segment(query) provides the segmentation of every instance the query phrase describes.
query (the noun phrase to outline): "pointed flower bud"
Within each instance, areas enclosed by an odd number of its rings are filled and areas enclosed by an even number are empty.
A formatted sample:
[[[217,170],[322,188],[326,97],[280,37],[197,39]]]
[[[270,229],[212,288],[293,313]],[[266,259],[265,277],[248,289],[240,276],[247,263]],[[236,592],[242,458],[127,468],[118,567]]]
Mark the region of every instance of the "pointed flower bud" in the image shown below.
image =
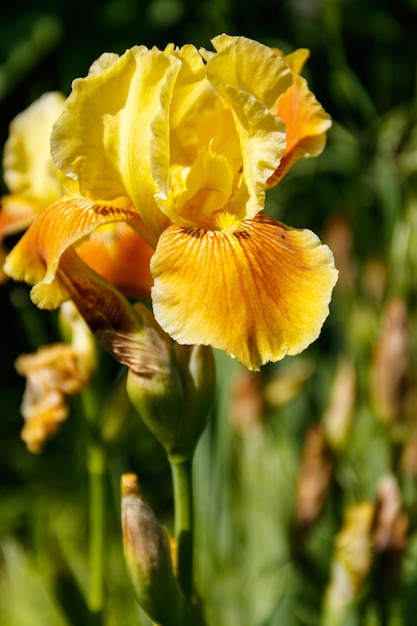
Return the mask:
[[[163,530],[160,526],[152,510],[140,494],[138,480],[135,474],[124,474],[121,481],[122,499],[122,523],[124,552],[129,576],[132,583],[135,595],[140,605],[153,621],[162,626],[185,626],[190,623],[189,608],[177,583],[173,570],[167,538]]]

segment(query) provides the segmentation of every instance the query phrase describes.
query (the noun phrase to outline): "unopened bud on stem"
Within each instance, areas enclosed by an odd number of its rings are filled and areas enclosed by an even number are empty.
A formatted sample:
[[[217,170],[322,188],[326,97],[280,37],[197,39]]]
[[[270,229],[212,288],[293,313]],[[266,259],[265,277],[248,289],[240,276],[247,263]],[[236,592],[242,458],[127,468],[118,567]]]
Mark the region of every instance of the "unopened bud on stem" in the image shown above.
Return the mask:
[[[131,368],[128,374],[127,389],[130,399],[146,424],[165,449],[171,462],[179,462],[192,458],[197,443],[206,425],[214,401],[215,391],[215,370],[212,349],[207,346],[184,346],[173,344],[167,335],[159,335],[155,344],[166,359],[160,358],[159,367],[147,376]]]
[[[140,494],[137,477],[133,474],[124,474],[121,481],[122,499],[122,521],[124,552],[128,571],[138,603],[154,622],[161,626],[186,626],[191,623],[190,609],[177,583],[173,570],[167,538],[150,507]]]

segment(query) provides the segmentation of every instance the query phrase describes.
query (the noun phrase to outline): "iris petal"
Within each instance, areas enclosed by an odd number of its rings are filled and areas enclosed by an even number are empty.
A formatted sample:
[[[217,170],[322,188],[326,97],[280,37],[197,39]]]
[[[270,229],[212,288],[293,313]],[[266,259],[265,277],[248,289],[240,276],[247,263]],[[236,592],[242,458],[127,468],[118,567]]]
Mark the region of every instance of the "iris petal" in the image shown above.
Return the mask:
[[[170,133],[170,163],[178,163],[184,166],[191,165],[198,155],[199,151],[211,141],[213,134],[213,123],[218,124],[218,117],[217,97],[215,91],[206,77],[206,68],[201,56],[195,47],[191,45],[185,45],[179,49],[170,44],[165,52],[173,55],[182,63],[173,91],[169,117]],[[213,118],[215,112],[217,116]]]
[[[158,210],[153,197],[160,189],[156,183],[152,171],[158,172],[158,185],[167,184],[169,160],[169,111],[173,88],[180,63],[175,57],[166,55],[155,48],[150,50],[142,46],[129,49],[123,56],[108,55],[96,62],[88,76],[74,81],[72,93],[67,100],[62,114],[55,125],[51,140],[53,158],[58,167],[69,177],[79,182],[81,194],[89,198],[100,198],[110,203],[117,197],[127,197],[140,210],[142,218],[156,239],[166,222],[166,217]]]
[[[278,168],[268,181],[268,188],[276,185],[300,159],[319,155],[325,147],[326,139],[326,131],[331,127],[331,121],[329,116],[309,89],[306,80],[300,76],[294,76],[294,83],[286,93],[280,98],[277,116],[285,122],[287,130],[287,143],[284,155]]]
[[[209,221],[212,214],[223,208],[232,194],[233,186],[233,173],[225,156],[213,153],[209,144],[200,154],[190,169],[186,182],[186,188],[178,200],[178,214],[173,221],[178,224],[189,226],[203,226]]]
[[[63,94],[56,92],[47,92],[21,113],[14,118],[10,125],[10,135],[5,144],[3,160],[4,178],[9,191],[14,194],[23,195],[30,200],[37,200],[40,210],[59,198],[61,194],[62,175],[53,164],[50,153],[50,135],[53,124],[61,113],[65,98]]]
[[[68,297],[66,291],[55,279],[56,273],[61,255],[72,245],[88,235],[97,228],[106,224],[119,221],[131,221],[138,220],[138,214],[131,206],[122,201],[111,206],[104,203],[93,203],[81,198],[69,198],[63,199],[52,205],[42,213],[26,232],[6,259],[4,271],[15,280],[22,280],[31,284],[42,283],[44,287],[41,300],[36,300],[36,304],[44,308],[55,308]]]
[[[222,35],[219,40],[215,39],[213,44],[221,50],[209,59],[207,65],[207,77],[227,104],[232,113],[237,134],[241,158],[242,183],[231,200],[228,210],[240,218],[252,218],[263,209],[265,198],[265,183],[278,167],[286,146],[285,126],[280,119],[272,114],[269,108],[291,84],[291,72],[283,59],[261,44],[242,38],[232,38]]]
[[[11,195],[6,195],[1,198],[0,223],[0,242],[7,236],[18,233],[28,227],[42,209],[37,201],[29,199],[23,196]]]
[[[259,215],[254,219],[241,222],[239,227],[221,231],[208,231],[171,226],[162,235],[151,263],[154,284],[152,295],[155,317],[164,330],[180,343],[212,345],[225,351],[250,369],[257,370],[265,362],[281,360],[286,354],[294,355],[300,352],[316,339],[328,314],[328,305],[337,276],[331,251],[310,231],[290,229],[265,215]]]
[[[223,34],[213,38],[212,43],[218,54],[211,57],[208,63],[207,71],[210,78],[235,87],[240,91],[250,93],[266,105],[268,109],[272,108],[280,96],[287,90],[291,83],[291,74],[287,64],[281,56],[276,55],[272,49],[256,41],[243,37],[234,37]]]
[[[77,246],[77,254],[88,266],[120,290],[124,296],[150,298],[150,290],[153,282],[149,267],[150,259],[154,251],[127,223],[116,223],[103,226],[92,233],[88,240]]]
[[[24,197],[9,195],[1,198],[0,217],[0,283],[2,283],[7,277],[3,270],[3,264],[7,254],[7,250],[3,243],[4,239],[8,236],[20,232],[29,226],[35,218],[39,211],[39,207],[37,202],[30,202]]]

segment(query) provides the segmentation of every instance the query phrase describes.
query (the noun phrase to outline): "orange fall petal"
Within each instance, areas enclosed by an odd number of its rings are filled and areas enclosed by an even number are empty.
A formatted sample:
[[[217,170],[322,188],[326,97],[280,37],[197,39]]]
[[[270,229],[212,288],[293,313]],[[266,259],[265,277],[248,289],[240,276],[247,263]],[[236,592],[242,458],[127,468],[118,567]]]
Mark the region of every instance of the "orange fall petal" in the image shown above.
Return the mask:
[[[298,354],[317,338],[327,314],[332,290],[337,278],[331,251],[310,231],[290,229],[265,215],[258,215],[255,219],[243,221],[236,230],[208,231],[171,226],[161,236],[150,267],[155,280],[152,295],[155,317],[164,330],[180,343],[209,345],[224,350],[248,368],[256,370],[266,362],[280,360],[287,354]]]
[[[138,218],[136,211],[130,206],[121,202],[110,205],[97,202],[93,202],[80,198],[69,197],[60,200],[52,205],[40,215],[26,232],[7,258],[4,268],[5,272],[15,280],[22,280],[35,286],[32,292],[33,301],[41,308],[56,308],[69,296],[60,281],[56,279],[56,273],[60,259],[67,249],[89,235],[93,231],[101,226],[115,222],[132,221]]]

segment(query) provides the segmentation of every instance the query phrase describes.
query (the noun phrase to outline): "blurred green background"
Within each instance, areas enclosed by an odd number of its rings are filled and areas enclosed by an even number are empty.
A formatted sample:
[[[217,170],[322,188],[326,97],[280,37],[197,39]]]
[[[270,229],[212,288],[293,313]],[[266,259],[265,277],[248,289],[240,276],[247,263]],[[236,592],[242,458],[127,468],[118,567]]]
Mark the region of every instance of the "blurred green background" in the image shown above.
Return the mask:
[[[268,196],[267,211],[290,226],[311,228],[333,249],[341,275],[321,338],[302,355],[265,367],[259,375],[248,375],[237,364],[218,354],[219,387],[216,410],[198,448],[195,463],[197,526],[196,574],[209,626],[415,625],[417,605],[417,400],[416,395],[417,205],[416,0],[208,0],[16,1],[0,11],[0,141],[3,146],[11,119],[45,91],[59,90],[68,95],[73,78],[85,75],[91,63],[104,51],[121,52],[135,44],[163,47],[169,42],[210,47],[210,38],[222,32],[244,35],[289,52],[300,46],[312,51],[304,73],[312,90],[334,120],[324,154],[300,164]],[[0,286],[2,334],[0,353],[0,622],[2,626],[93,625],[84,605],[89,585],[89,431],[79,397],[71,399],[72,414],[40,456],[29,453],[19,436],[23,421],[19,410],[24,384],[12,365],[18,355],[58,339],[56,315],[35,310],[25,286],[9,283]],[[161,449],[127,405],[116,399],[119,414],[112,408],[120,369],[103,353],[101,390],[105,453],[106,549],[103,565],[105,592],[104,626],[150,624],[136,607],[127,580],[121,552],[119,479],[123,472],[137,472],[146,496],[163,524],[172,525],[172,493],[169,469]],[[347,554],[341,533],[348,507],[368,501],[376,510],[366,545]],[[336,618],[332,601],[335,566],[339,563],[353,586],[352,599]],[[384,502],[381,483],[388,476],[398,490],[394,519],[385,520],[385,541],[378,540]],[[361,524],[355,521],[351,534],[360,536]],[[358,554],[370,556],[361,567]]]

